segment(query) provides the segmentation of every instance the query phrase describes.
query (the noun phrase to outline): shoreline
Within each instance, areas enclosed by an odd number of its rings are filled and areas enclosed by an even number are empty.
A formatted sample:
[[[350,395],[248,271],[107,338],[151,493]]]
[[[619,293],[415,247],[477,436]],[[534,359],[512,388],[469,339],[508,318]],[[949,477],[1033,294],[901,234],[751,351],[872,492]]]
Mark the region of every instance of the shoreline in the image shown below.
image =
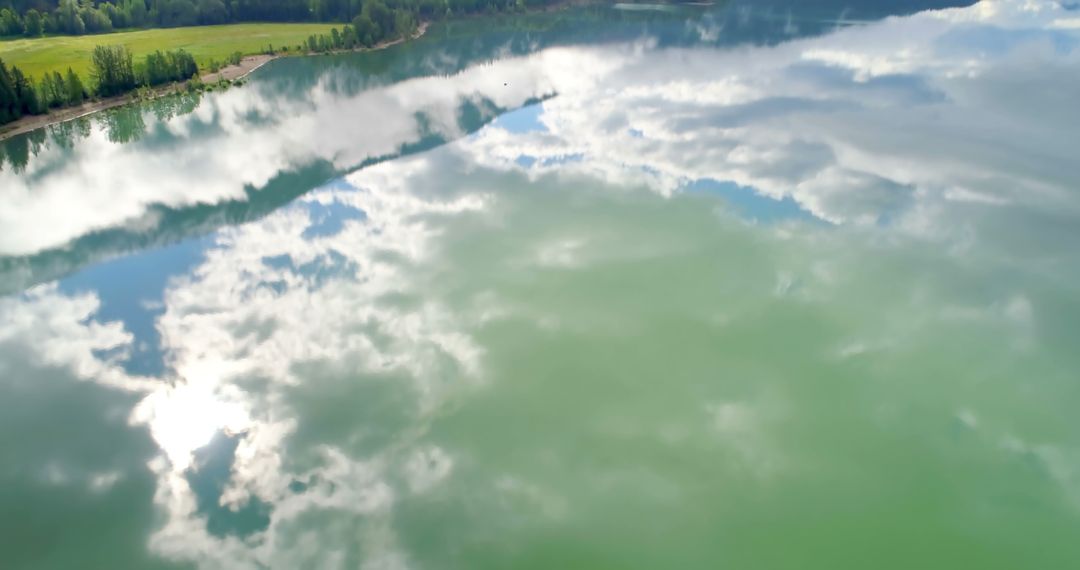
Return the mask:
[[[112,97],[85,102],[77,107],[65,107],[40,115],[27,116],[6,124],[0,127],[0,142],[34,130],[74,120],[103,111],[147,100],[139,97],[134,91]],[[420,38],[426,33],[430,23],[425,21],[420,23],[412,36],[382,42],[370,47],[363,47],[350,50],[336,50],[320,53],[311,52],[292,54],[284,53],[248,55],[243,57],[239,64],[226,66],[216,72],[199,75],[201,82],[210,85],[223,80],[231,82],[242,79],[273,60],[285,57],[310,57],[324,55],[377,51]],[[185,89],[188,81],[153,87],[151,100]]]

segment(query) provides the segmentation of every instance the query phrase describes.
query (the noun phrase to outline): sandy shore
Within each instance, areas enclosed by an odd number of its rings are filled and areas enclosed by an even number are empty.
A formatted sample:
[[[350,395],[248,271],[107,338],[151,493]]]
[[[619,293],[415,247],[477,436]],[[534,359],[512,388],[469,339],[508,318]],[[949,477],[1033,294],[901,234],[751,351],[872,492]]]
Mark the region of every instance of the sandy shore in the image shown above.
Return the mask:
[[[201,76],[201,80],[205,83],[214,83],[222,79],[230,81],[242,78],[270,61],[280,56],[274,55],[261,54],[243,57],[238,65],[231,65],[221,68],[218,72],[205,74]]]
[[[43,127],[72,120],[101,111],[114,108],[128,104],[137,100],[132,92],[124,95],[87,102],[77,107],[70,107],[55,110],[43,115],[28,116],[4,125],[0,127],[0,141]],[[295,57],[321,55],[308,53],[304,54],[278,54],[272,55],[264,54],[245,56],[238,65],[229,65],[214,73],[209,73],[199,76],[203,83],[215,83],[221,80],[231,81],[243,78],[265,64],[280,57],[295,56]],[[399,38],[394,40],[380,43],[368,48],[361,48],[354,50],[340,50],[330,53],[341,53],[371,51],[387,48],[404,42],[407,38]],[[155,97],[167,94],[183,88],[184,84],[174,84],[155,88],[154,93]],[[429,23],[423,21],[409,40],[417,39],[427,31]]]
[[[77,107],[70,107],[54,110],[47,114],[28,116],[6,124],[0,127],[0,141],[21,134],[43,127],[76,119],[96,112],[121,106],[129,103],[132,99],[126,95],[87,102]]]

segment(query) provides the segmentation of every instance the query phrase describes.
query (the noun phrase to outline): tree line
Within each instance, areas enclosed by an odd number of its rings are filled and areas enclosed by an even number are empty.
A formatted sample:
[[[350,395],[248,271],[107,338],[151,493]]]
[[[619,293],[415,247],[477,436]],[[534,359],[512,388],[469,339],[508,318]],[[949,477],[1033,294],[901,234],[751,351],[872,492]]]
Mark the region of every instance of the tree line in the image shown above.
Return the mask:
[[[315,53],[324,53],[336,50],[349,50],[361,47],[372,47],[381,42],[401,38],[411,37],[416,31],[418,24],[414,15],[404,11],[395,11],[380,2],[371,2],[363,6],[361,13],[354,18],[351,23],[344,25],[341,31],[333,27],[328,34],[310,35],[302,49]]]
[[[125,46],[96,46],[91,55],[91,76],[95,85],[95,94],[104,97],[122,94],[140,87],[152,87],[174,82],[185,81],[197,76],[199,71],[198,66],[193,57],[184,50],[164,51],[159,50],[146,55],[143,61],[136,65],[129,49]]]
[[[120,28],[212,24],[240,21],[346,21],[340,32],[335,28],[328,34],[312,35],[298,51],[324,52],[373,46],[381,42],[413,35],[420,21],[438,19],[457,14],[522,10],[551,3],[558,0],[227,0],[173,0],[117,0],[113,2],[89,0],[0,0],[0,36],[98,33]],[[44,113],[53,108],[78,105],[93,95],[105,97],[117,95],[139,88],[186,80],[198,75],[198,68],[192,56],[184,51],[154,52],[136,65],[128,48],[116,46],[97,46],[92,55],[92,83],[89,87],[69,68],[67,73],[47,72],[38,83],[14,66],[8,67],[0,59],[0,125],[24,116]],[[229,59],[238,61],[239,53]]]
[[[23,74],[20,69],[13,67],[9,69],[0,59],[0,123],[8,122],[28,114],[35,114],[39,112],[38,100],[30,79]]]
[[[25,116],[43,114],[51,109],[82,104],[93,95],[104,97],[119,95],[141,87],[152,87],[168,83],[187,80],[198,75],[198,67],[193,57],[183,50],[169,51],[156,51],[146,56],[142,62],[135,64],[131,52],[125,46],[96,46],[91,57],[93,90],[88,90],[79,76],[70,67],[64,75],[58,72],[45,73],[38,83],[14,66],[7,66],[0,58],[0,125]]]
[[[108,32],[118,29],[191,26],[258,21],[290,22],[315,21],[352,23],[358,34],[358,40],[361,44],[367,32],[375,36],[390,37],[394,18],[411,18],[415,21],[437,19],[451,15],[518,10],[549,4],[557,0],[108,0],[0,0],[0,36],[38,37],[44,34],[82,35]],[[354,21],[365,14],[378,29],[365,29]]]
[[[47,72],[36,82],[16,66],[8,66],[0,58],[0,125],[26,116],[44,114],[52,109],[80,105],[92,96],[109,97],[119,95],[144,87],[154,87],[169,83],[186,81],[199,76],[199,68],[193,56],[184,50],[154,51],[137,63],[127,46],[96,46],[91,54],[90,87],[69,67],[66,73]],[[297,46],[298,51],[324,52],[337,49],[352,49],[363,46],[371,46],[387,38],[409,36],[416,30],[416,22],[408,15],[368,7],[354,20],[354,24],[332,29],[330,35],[310,36],[306,46]],[[240,63],[243,54],[237,52],[228,57],[227,63],[235,65]],[[212,61],[211,70],[216,71],[220,64]]]
[[[47,113],[51,108],[79,105],[90,96],[79,76],[69,67],[65,75],[58,72],[46,73],[38,83],[14,66],[8,67],[0,58],[0,125],[26,116]]]
[[[137,63],[127,46],[96,46],[91,54],[90,87],[69,67],[66,73],[47,72],[36,82],[16,66],[8,66],[0,58],[0,125],[26,116],[44,114],[52,109],[80,105],[92,96],[109,97],[119,95],[144,87],[154,87],[169,83],[186,81],[199,76],[199,68],[193,56],[184,50],[164,51],[159,50],[147,55]],[[395,19],[385,20],[385,15],[369,11],[357,17],[364,35],[359,35],[355,26],[345,25],[341,31],[334,27],[329,35],[312,36],[305,46],[297,46],[299,51],[325,52],[335,49],[351,49],[362,46],[371,46],[392,34],[396,37],[412,34],[415,30],[415,20],[400,15]],[[236,52],[229,56],[227,63],[234,65],[241,63],[242,53]],[[370,20],[372,14],[381,19],[384,28]],[[211,62],[211,71],[218,71],[219,63]]]

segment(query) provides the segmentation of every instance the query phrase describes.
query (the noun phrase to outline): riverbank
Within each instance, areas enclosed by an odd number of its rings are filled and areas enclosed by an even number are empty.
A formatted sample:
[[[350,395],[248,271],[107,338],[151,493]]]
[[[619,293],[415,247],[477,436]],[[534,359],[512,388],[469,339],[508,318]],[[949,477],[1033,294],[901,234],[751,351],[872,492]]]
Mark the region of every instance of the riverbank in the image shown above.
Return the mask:
[[[106,33],[74,36],[58,35],[36,38],[0,39],[0,58],[9,66],[16,66],[28,76],[39,78],[46,73],[58,72],[64,74],[69,67],[82,78],[89,78],[93,50],[98,46],[123,46],[128,48],[136,60],[142,60],[146,55],[159,51],[165,52],[183,49],[195,59],[201,70],[210,69],[212,62],[227,62],[234,53],[255,54],[266,52],[270,46],[278,47],[303,45],[310,36],[330,34],[334,27],[341,29],[342,23],[325,22],[261,23],[246,22],[217,25],[123,30]]]
[[[122,95],[90,101],[76,107],[69,107],[53,110],[46,114],[27,116],[0,126],[0,141],[41,128],[73,120],[99,112],[146,100],[146,91],[140,95],[134,91]],[[322,55],[329,53],[351,53],[382,50],[407,41],[418,39],[426,33],[430,22],[421,22],[414,34],[407,38],[399,38],[379,43],[370,47],[364,47],[351,50],[337,50],[325,53],[294,53],[260,54],[244,56],[239,64],[225,66],[216,72],[202,74],[199,79],[206,85],[216,84],[222,81],[232,82],[243,78],[269,62],[282,57],[304,57]],[[171,94],[186,88],[187,82],[182,82],[159,87],[150,91],[150,98],[155,98]]]

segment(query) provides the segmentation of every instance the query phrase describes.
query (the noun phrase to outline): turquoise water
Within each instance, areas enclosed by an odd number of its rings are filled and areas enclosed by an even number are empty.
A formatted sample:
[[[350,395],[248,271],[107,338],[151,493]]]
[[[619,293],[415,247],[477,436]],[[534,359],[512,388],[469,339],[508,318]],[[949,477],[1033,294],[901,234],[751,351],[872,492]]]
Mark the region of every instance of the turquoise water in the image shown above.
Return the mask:
[[[1080,434],[1073,416],[1080,401],[1080,230],[1080,170],[1076,160],[1080,106],[1080,11],[1058,3],[1000,0],[953,8],[928,4],[738,2],[664,10],[595,8],[435,25],[423,39],[377,53],[274,61],[230,91],[169,99],[86,118],[3,143],[0,201],[0,568],[822,568],[1074,568],[1080,564]]]

